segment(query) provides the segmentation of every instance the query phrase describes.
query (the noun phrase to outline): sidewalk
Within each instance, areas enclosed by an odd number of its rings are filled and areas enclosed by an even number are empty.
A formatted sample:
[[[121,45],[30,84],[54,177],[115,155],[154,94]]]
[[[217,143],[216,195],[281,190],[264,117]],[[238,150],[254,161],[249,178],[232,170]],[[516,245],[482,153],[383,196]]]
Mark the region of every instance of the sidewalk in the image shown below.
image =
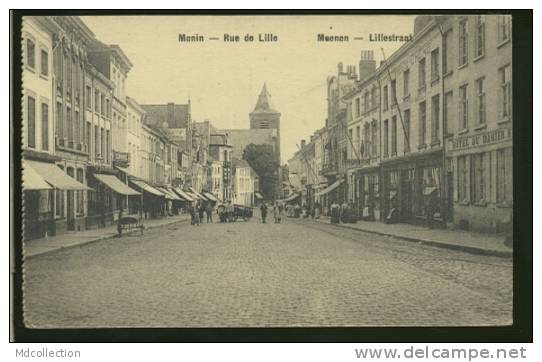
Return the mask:
[[[115,224],[104,228],[95,229],[78,232],[71,232],[52,237],[43,238],[26,241],[23,245],[23,257],[28,258],[64,249],[88,244],[102,240],[113,238],[117,235],[117,228]],[[145,230],[156,228],[182,221],[190,221],[190,214],[183,214],[181,215],[158,219],[146,220],[144,222]]]
[[[508,247],[504,244],[504,237],[495,235],[477,233],[460,230],[436,229],[430,229],[425,227],[407,224],[387,224],[380,222],[359,221],[354,224],[340,224],[335,226],[347,228],[380,235],[392,237],[433,246],[463,251],[471,253],[505,257],[512,257],[513,253],[512,248]],[[324,216],[317,220],[312,220],[315,222],[325,223],[330,224],[330,218]]]

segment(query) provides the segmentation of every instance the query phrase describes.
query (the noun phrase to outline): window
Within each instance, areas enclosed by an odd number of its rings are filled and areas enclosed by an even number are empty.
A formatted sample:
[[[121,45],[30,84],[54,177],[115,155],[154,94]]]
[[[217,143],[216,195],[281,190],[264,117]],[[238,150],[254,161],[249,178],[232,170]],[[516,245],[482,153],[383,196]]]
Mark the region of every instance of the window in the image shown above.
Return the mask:
[[[56,132],[59,138],[63,140],[64,136],[64,132],[63,111],[63,107],[61,102],[57,102],[56,107]]]
[[[71,141],[73,141],[73,126],[71,110],[68,106],[66,109],[66,118],[67,136],[68,142]]]
[[[100,98],[101,112],[100,112],[102,116],[105,116],[106,108],[105,98],[104,94],[101,94]]]
[[[353,139],[353,130],[351,129],[349,129],[348,132],[349,133],[348,136],[351,143],[352,144],[354,144]],[[356,150],[352,149],[351,156],[353,156],[355,151]]]
[[[466,130],[468,127],[468,92],[467,85],[462,85],[459,89],[459,130]]]
[[[396,105],[397,104],[396,91],[396,81],[395,79],[391,81],[391,99],[392,105]]]
[[[361,113],[361,104],[360,99],[358,96],[355,100],[355,113],[356,117],[359,117]]]
[[[446,32],[443,36],[443,46],[442,44],[443,51],[442,68],[443,74],[447,74],[453,67],[451,63],[451,60],[449,48],[451,44],[451,38],[452,32],[451,30]]]
[[[436,95],[432,97],[431,114],[431,135],[432,143],[438,143],[439,139],[440,125],[440,118],[439,120],[440,112],[440,95]]]
[[[410,70],[408,69],[403,72],[403,97],[406,98],[410,93],[410,84],[409,86],[410,80]]]
[[[49,62],[48,53],[46,50],[42,49],[41,52],[41,67],[40,72],[43,76],[47,77],[49,73]]]
[[[367,122],[364,126],[364,144],[363,155],[366,157],[370,157],[370,132],[369,125]]]
[[[391,142],[392,142],[391,146],[391,150],[392,156],[398,155],[397,154],[397,121],[396,116],[393,116],[392,118],[391,131],[391,135],[392,139]]]
[[[33,40],[31,39],[27,39],[26,44],[26,60],[27,66],[33,69],[35,68],[35,44]]]
[[[36,146],[35,127],[36,129],[36,109],[35,98],[31,96],[27,96],[27,126],[28,134],[27,132],[28,140],[28,147],[35,148]]]
[[[419,121],[419,145],[420,147],[424,147],[426,142],[426,102],[424,101],[419,104],[419,109],[418,113]]]
[[[497,35],[498,43],[500,44],[510,40],[511,36],[511,17],[508,15],[499,15],[497,21],[497,25],[498,31]]]
[[[41,108],[41,121],[42,149],[44,150],[48,150],[49,148],[49,125],[48,123],[49,119],[48,104],[44,103],[42,103]]]
[[[496,156],[497,178],[496,201],[500,204],[507,203],[511,203],[512,199],[512,157],[512,148],[504,149],[497,150]]]
[[[377,144],[378,146],[377,139],[377,122],[375,121],[374,120],[371,127],[372,129],[372,137],[371,135],[372,141],[372,154],[373,156],[377,156]]]
[[[466,18],[459,23],[459,66],[462,66],[468,63],[468,23]]]
[[[500,111],[500,116],[501,120],[508,119],[511,117],[511,109],[512,111],[511,102],[511,73],[510,64],[498,70],[499,71],[500,93],[499,97]]]
[[[100,139],[99,134],[99,130],[98,126],[94,126],[94,143],[95,157],[98,158],[100,157],[100,142],[99,144]]]
[[[370,110],[369,101],[369,93],[370,92],[366,91],[363,98],[363,102],[364,112],[368,112]]]
[[[361,140],[360,125],[356,126],[355,136],[356,138],[356,143],[355,143],[357,150],[355,151],[359,152],[361,144]]]
[[[479,154],[475,154],[471,156],[471,173],[472,177],[471,188],[472,201],[476,203],[480,203],[485,201],[485,195],[486,191],[485,187],[486,175],[486,153],[481,153]]]
[[[96,90],[94,94],[94,111],[98,113],[99,113],[100,105],[99,106],[100,99],[100,95],[98,90]]]
[[[90,156],[91,153],[91,132],[91,123],[89,122],[87,122],[86,131],[86,144],[88,148],[87,151]]]
[[[458,184],[457,195],[459,202],[464,202],[468,201],[468,197],[467,192],[468,181],[467,156],[459,156],[457,160],[458,164],[457,165]]]
[[[92,93],[91,86],[86,86],[85,101],[85,105],[87,109],[92,109]]]
[[[482,15],[478,15],[480,16],[476,16],[475,43],[475,57],[480,57],[484,55],[485,51],[485,17]]]
[[[387,85],[383,87],[383,110],[387,110],[388,108],[388,89]]]
[[[431,52],[431,81],[433,82],[438,80],[440,72],[439,67],[439,48],[435,49]]]
[[[371,90],[371,102],[372,108],[376,108],[378,106],[377,101],[377,89],[374,85]]]
[[[404,111],[404,118],[403,120],[404,124],[404,152],[406,153],[410,152],[410,110],[408,109]]]
[[[481,125],[485,124],[486,120],[485,94],[485,89],[484,78],[479,78],[481,79],[476,80],[477,102],[477,125]]]
[[[111,140],[110,131],[108,130],[106,130],[106,142],[105,159],[107,164],[111,163],[110,162],[111,146]],[[134,158],[133,158],[134,160],[136,159]],[[135,155],[134,156],[135,158]]]
[[[419,61],[418,66],[418,89],[419,91],[423,91],[425,89],[426,85],[426,81],[425,58],[423,58]]]
[[[448,91],[445,95],[443,99],[443,130],[444,134],[448,134],[448,125],[450,121],[451,123],[450,115],[452,115],[453,104],[452,91]]]

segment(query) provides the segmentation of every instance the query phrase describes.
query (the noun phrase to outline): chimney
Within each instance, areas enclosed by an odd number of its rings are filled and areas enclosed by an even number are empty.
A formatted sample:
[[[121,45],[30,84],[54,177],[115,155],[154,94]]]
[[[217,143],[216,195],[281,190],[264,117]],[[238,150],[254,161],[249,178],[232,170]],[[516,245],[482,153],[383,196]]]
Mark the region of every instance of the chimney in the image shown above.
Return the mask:
[[[175,124],[175,116],[174,112],[175,106],[173,102],[169,102],[167,105],[167,118],[166,120],[169,126],[172,126],[172,128],[177,128]]]
[[[301,142],[301,149],[303,149],[304,148],[306,144],[306,140],[304,139],[302,139]]]
[[[374,52],[371,50],[361,50],[361,57],[359,63],[359,79],[362,80],[366,78],[375,72],[376,68],[376,62],[374,59]]]

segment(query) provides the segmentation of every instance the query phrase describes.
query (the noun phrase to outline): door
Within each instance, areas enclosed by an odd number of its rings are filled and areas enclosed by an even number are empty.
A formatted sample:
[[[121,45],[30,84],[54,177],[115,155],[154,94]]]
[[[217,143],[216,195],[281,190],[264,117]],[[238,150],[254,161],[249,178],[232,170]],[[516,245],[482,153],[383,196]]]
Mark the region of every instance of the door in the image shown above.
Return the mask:
[[[72,190],[68,190],[67,193],[67,229],[70,230],[75,230],[75,224],[74,203],[74,191]]]
[[[447,207],[447,221],[453,221],[453,203],[454,187],[453,189],[454,184],[453,173],[449,171],[448,173],[447,171],[447,201],[446,199]]]
[[[401,216],[402,220],[407,221],[414,215],[413,211],[414,205],[413,201],[414,193],[414,169],[408,169],[402,171],[401,180],[401,202],[400,206],[401,212]]]

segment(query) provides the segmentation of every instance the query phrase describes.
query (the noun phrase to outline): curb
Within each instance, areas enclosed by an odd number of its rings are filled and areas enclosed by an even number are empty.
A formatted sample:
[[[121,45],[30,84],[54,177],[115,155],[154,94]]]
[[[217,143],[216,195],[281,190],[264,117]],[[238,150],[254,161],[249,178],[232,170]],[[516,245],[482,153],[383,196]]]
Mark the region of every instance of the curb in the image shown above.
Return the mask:
[[[75,244],[64,246],[57,248],[44,251],[39,253],[26,256],[24,254],[24,245],[23,248],[23,256],[22,254],[23,261],[31,259],[35,257],[51,254],[60,251],[71,249],[77,247],[82,247],[94,243],[101,241],[112,239],[117,237],[117,233],[109,235],[98,237],[100,238],[90,240]],[[149,230],[170,225],[189,221],[189,219],[184,219],[182,220],[174,221],[170,223],[145,227],[144,230]]]
[[[400,235],[378,231],[356,228],[346,224],[328,224],[338,228],[345,228],[357,231],[400,239],[407,241],[451,250],[460,251],[473,254],[499,257],[504,258],[511,258],[513,255],[513,251],[503,251],[491,249],[486,249],[474,246],[453,244],[429,239],[424,239]],[[312,221],[321,224],[326,224],[326,223],[318,221]]]

